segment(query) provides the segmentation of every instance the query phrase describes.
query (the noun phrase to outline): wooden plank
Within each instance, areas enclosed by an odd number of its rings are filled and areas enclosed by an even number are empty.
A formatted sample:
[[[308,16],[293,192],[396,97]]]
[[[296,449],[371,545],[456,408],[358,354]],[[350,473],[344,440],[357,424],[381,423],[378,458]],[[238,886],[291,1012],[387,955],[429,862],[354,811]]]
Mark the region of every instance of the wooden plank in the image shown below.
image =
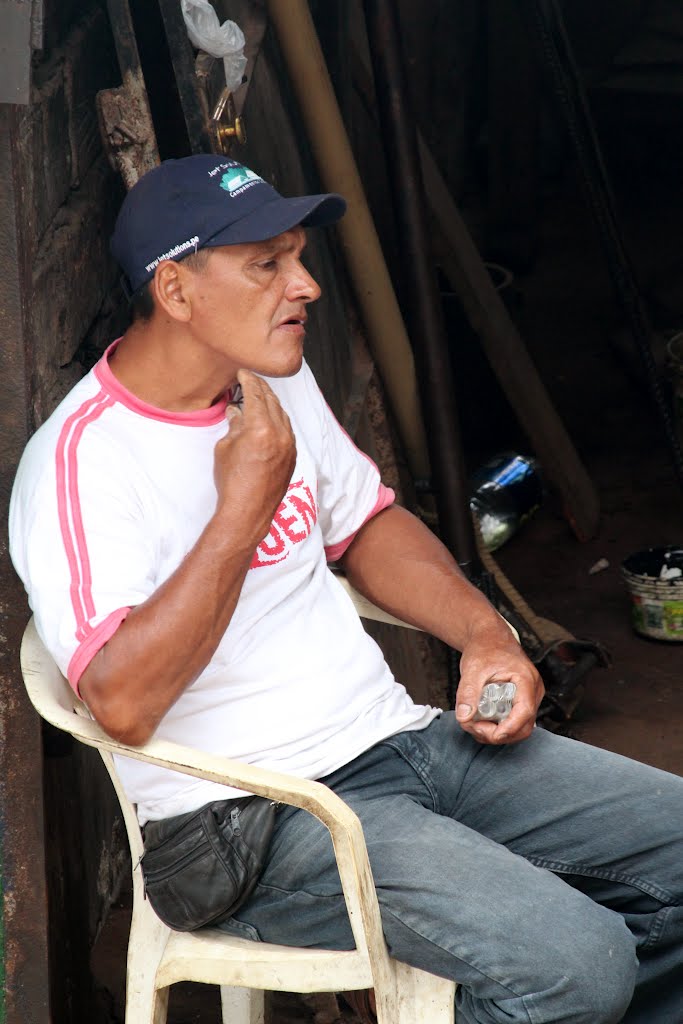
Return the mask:
[[[159,163],[159,153],[130,10],[127,0],[108,0],[108,11],[122,79],[121,87],[101,90],[97,95],[97,109],[102,142],[111,164],[121,175],[126,189],[130,189],[142,175]]]
[[[17,655],[28,612],[23,588],[13,572],[6,543],[0,552],[0,624],[3,640],[0,658],[0,841],[2,845],[4,1003],[3,1024],[49,1024],[49,1009],[47,896],[44,857],[41,726],[26,697]],[[20,107],[0,106],[0,268],[0,372],[3,382],[3,400],[0,410],[3,443],[0,447],[0,507],[6,523],[13,478],[29,431],[28,391],[32,368],[26,346],[30,277],[31,210],[25,210],[21,200],[26,172],[24,153],[17,140],[26,123]]]

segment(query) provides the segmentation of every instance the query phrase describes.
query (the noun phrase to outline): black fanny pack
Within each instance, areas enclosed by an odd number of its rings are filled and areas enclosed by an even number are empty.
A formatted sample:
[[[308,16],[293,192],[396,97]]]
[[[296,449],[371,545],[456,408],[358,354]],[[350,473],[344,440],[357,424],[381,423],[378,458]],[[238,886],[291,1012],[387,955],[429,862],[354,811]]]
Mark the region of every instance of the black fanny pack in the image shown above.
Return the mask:
[[[147,823],[143,830],[145,852],[141,862],[147,897],[158,916],[171,928],[182,931],[195,930],[228,918],[242,905],[251,893],[262,870],[279,805],[264,798],[253,796],[212,802],[192,812]]]

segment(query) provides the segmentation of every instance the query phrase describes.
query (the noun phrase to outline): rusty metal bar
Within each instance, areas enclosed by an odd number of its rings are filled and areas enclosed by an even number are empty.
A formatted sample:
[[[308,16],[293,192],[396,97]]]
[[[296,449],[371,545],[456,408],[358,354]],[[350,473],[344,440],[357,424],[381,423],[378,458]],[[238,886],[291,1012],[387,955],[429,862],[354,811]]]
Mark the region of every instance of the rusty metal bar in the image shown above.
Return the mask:
[[[49,1023],[48,930],[43,823],[41,726],[26,697],[19,667],[19,645],[28,614],[24,591],[12,569],[6,543],[0,547],[0,627],[3,639],[0,653],[0,831],[3,893],[4,969],[5,974],[3,1024],[45,1024]],[[29,433],[30,416],[28,399],[31,364],[25,343],[30,272],[30,260],[22,230],[22,109],[0,105],[0,265],[0,378],[3,382],[3,400],[0,407],[0,514],[6,523],[11,488],[17,464]]]

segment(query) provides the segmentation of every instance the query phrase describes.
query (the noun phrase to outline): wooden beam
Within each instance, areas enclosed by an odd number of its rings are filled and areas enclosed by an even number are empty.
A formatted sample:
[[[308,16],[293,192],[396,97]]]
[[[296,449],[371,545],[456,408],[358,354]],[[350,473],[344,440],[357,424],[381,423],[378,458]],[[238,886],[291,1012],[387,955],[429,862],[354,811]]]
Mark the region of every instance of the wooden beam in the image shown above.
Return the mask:
[[[19,668],[19,648],[28,613],[25,592],[14,572],[5,542],[0,551],[0,738],[0,834],[2,869],[2,893],[4,985],[0,990],[0,1023],[5,1024],[49,1024],[49,1002],[47,895],[44,857],[41,724],[28,701]],[[27,441],[31,416],[28,401],[31,364],[26,345],[31,256],[27,250],[25,218],[22,202],[24,183],[20,138],[26,127],[21,106],[0,106],[0,272],[0,373],[3,383],[3,400],[0,406],[0,513],[6,523],[12,485],[20,455]]]

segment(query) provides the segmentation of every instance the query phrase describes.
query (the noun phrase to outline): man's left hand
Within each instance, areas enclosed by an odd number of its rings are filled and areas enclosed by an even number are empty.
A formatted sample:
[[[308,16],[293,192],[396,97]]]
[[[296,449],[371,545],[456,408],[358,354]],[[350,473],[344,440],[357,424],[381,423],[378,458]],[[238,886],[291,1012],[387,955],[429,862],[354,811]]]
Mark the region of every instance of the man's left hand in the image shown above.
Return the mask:
[[[500,622],[507,635],[499,629],[485,631],[474,636],[464,648],[460,664],[461,677],[456,697],[456,718],[462,727],[480,742],[490,744],[504,744],[518,742],[528,737],[533,729],[538,708],[544,693],[543,682],[534,665],[530,662],[506,625]],[[483,687],[490,682],[509,682],[516,684],[516,693],[510,715],[499,723],[488,721],[473,721]]]

